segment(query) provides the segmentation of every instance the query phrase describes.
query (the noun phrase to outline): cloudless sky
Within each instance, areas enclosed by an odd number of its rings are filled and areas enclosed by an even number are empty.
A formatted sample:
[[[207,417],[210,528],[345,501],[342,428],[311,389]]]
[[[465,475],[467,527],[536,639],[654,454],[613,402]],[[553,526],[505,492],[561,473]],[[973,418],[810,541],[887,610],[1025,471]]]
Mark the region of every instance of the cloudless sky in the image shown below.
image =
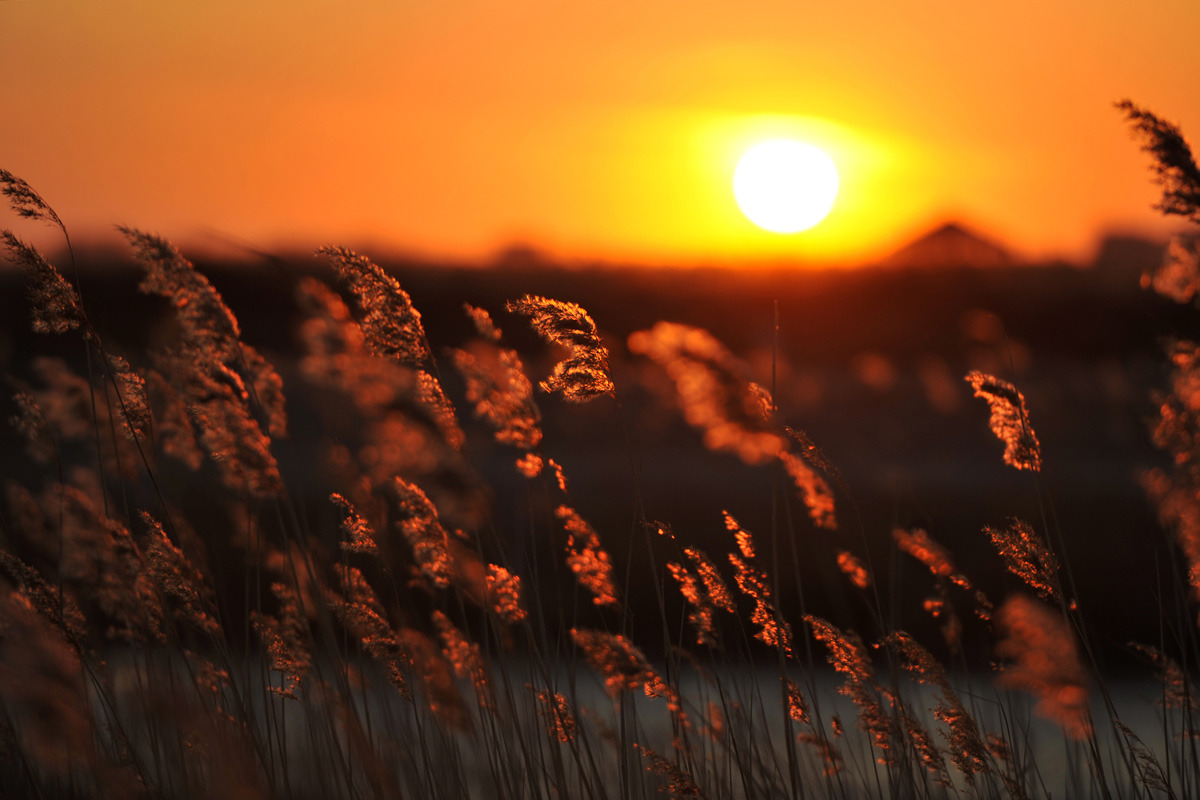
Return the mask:
[[[963,219],[1031,257],[1086,257],[1098,234],[1113,228],[1163,233],[1147,165],[1111,102],[1127,96],[1175,122],[1200,143],[1200,3],[1190,0],[1142,3],[1095,0],[985,2],[616,0],[594,3],[539,0],[208,0],[203,3],[120,0],[0,0],[0,165],[26,179],[49,200],[81,239],[109,235],[115,222],[142,227],[199,248],[230,240],[268,249],[343,244],[375,252],[405,251],[446,258],[482,258],[511,243],[527,242],[560,257],[669,263],[852,262],[879,256],[941,218]],[[759,231],[738,212],[729,185],[738,155],[755,140],[783,135],[806,139],[828,150],[841,170],[842,190],[831,217],[809,232],[785,236]]]

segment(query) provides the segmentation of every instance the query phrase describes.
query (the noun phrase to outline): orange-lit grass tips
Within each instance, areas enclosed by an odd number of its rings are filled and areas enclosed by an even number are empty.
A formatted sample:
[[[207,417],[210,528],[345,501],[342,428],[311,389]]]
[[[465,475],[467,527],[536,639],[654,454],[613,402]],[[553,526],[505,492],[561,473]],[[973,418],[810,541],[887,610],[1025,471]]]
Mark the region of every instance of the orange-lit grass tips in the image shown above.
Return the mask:
[[[730,515],[728,511],[723,511],[724,519],[726,528],[734,534],[737,545],[744,558],[752,560],[755,556],[752,535],[741,527],[735,518]]]
[[[593,603],[598,606],[618,606],[617,589],[612,576],[612,567],[608,553],[601,547],[599,538],[594,529],[570,506],[562,505],[555,512],[568,535],[566,560],[569,567],[576,576],[578,582],[593,595]]]
[[[751,615],[751,623],[760,627],[755,637],[769,646],[781,648],[788,654],[792,653],[790,627],[777,619],[777,611],[771,599],[772,593],[766,573],[749,565],[736,554],[730,553],[728,557],[735,570],[735,580],[740,592],[755,601],[755,608]]]
[[[836,558],[838,567],[850,580],[857,588],[865,590],[871,585],[871,578],[869,572],[859,559],[848,551],[839,551]]]
[[[368,522],[358,514],[352,503],[339,493],[332,493],[329,500],[341,509],[345,516],[339,526],[344,537],[339,544],[343,551],[371,555],[378,554],[378,549],[375,533]]]
[[[667,785],[659,788],[665,791],[672,798],[699,798],[703,797],[701,790],[691,775],[649,747],[634,743],[632,747],[650,762],[646,767],[648,771],[661,776],[667,780]]]
[[[521,602],[521,582],[519,577],[503,567],[493,564],[488,564],[485,582],[490,610],[498,617],[511,625],[527,619],[527,613]]]
[[[997,609],[995,619],[1002,638],[996,648],[996,655],[1011,662],[1000,673],[996,683],[1002,687],[1018,689],[1031,693],[1037,700],[1035,711],[1040,715],[1061,725],[1068,736],[1078,740],[1092,737],[1092,727],[1088,704],[1089,681],[1079,655],[1071,629],[1060,613],[1023,594],[1016,594]]]
[[[562,694],[545,690],[537,689],[530,684],[526,684],[527,688],[534,692],[537,700],[537,714],[545,721],[547,733],[554,736],[559,742],[569,742],[575,738],[577,731],[577,724],[575,716],[572,711],[570,701]]]
[[[897,527],[893,532],[893,538],[900,550],[915,558],[926,566],[935,577],[946,579],[966,590],[971,588],[969,581],[963,576],[956,573],[956,569],[949,551],[922,529],[905,530]]]
[[[667,562],[668,569],[679,585],[682,596],[693,608],[687,618],[696,631],[697,645],[715,645],[716,641],[713,620],[713,604],[703,591],[702,585],[686,568],[675,562]]]
[[[987,747],[975,719],[967,710],[950,683],[943,665],[924,647],[904,631],[899,631],[886,636],[883,643],[900,656],[900,665],[922,683],[932,687],[936,703],[932,711],[934,718],[948,726],[939,731],[947,743],[952,761],[964,777],[968,785],[974,785],[974,774],[991,771]]]
[[[1024,396],[1012,384],[980,371],[971,371],[964,379],[973,386],[975,396],[986,400],[990,410],[989,424],[994,434],[1005,444],[1004,462],[1017,469],[1039,471],[1041,467],[1040,445],[1029,421]]]
[[[1004,560],[1008,570],[1019,577],[1044,600],[1061,600],[1057,577],[1059,566],[1057,559],[1030,524],[1019,519],[1013,519],[1007,528],[984,527],[984,531]]]
[[[355,296],[362,315],[361,324],[368,345],[374,354],[394,359],[400,363],[415,367],[423,364],[430,358],[420,314],[397,280],[368,258],[343,247],[326,246],[317,250],[317,254],[328,258],[342,280]]]
[[[443,612],[434,610],[432,617],[435,627],[442,642],[442,651],[458,678],[472,680],[479,706],[486,710],[495,710],[495,702],[493,698],[479,644],[468,641],[464,635]]]
[[[390,486],[397,503],[398,518],[395,524],[411,547],[416,564],[422,573],[440,588],[447,588],[455,575],[455,565],[449,549],[449,535],[441,523],[437,512],[431,501],[419,487],[396,476]]]
[[[811,722],[806,702],[802,692],[794,680],[784,677],[784,681],[789,715],[793,721],[804,724],[810,724]]]
[[[712,602],[714,606],[732,614],[737,613],[731,593],[720,576],[714,563],[700,550],[693,548],[685,548],[684,553],[693,565],[708,597]]]
[[[545,392],[558,392],[566,401],[580,403],[602,395],[613,395],[614,389],[609,369],[607,348],[602,344],[594,322],[588,313],[578,304],[556,300],[536,295],[526,295],[519,300],[507,302],[508,310],[528,317],[533,328],[546,341],[568,348],[569,356],[556,364],[550,377],[539,384]]]
[[[589,667],[603,679],[606,692],[615,699],[624,691],[641,689],[647,697],[666,697],[673,706],[678,705],[678,698],[649,663],[640,650],[626,636],[594,630],[572,628],[569,633],[576,645],[582,650]]]
[[[745,367],[718,340],[705,330],[675,323],[658,322],[651,329],[632,333],[627,342],[632,352],[647,356],[663,367],[675,383],[680,406],[689,424],[703,430],[705,446],[712,450],[736,453],[745,463],[758,464],[776,458],[785,446],[784,439],[773,429],[769,396],[761,387],[747,379]]]

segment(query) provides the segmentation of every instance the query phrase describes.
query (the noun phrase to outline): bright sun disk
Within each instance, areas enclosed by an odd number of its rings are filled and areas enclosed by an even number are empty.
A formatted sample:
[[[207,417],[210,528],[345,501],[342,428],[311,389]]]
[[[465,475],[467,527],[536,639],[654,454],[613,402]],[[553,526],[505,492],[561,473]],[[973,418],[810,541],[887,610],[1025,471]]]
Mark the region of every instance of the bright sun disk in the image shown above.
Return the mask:
[[[832,159],[822,150],[812,145],[791,139],[777,139],[757,143],[742,156],[734,172],[733,189],[738,206],[748,219],[763,229],[782,234],[795,233],[813,227],[824,219],[832,209],[839,185],[838,173]]]

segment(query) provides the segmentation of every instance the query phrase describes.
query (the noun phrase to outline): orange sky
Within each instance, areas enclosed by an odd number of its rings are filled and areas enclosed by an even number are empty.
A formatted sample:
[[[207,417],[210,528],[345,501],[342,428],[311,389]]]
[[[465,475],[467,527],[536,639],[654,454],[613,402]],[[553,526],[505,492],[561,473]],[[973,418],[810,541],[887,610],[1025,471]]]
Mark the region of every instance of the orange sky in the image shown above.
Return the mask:
[[[943,217],[964,219],[1029,256],[1085,257],[1099,232],[1112,227],[1161,230],[1146,164],[1111,103],[1126,95],[1178,123],[1200,144],[1200,4],[1192,0],[1031,2],[779,2],[471,0],[287,0],[175,2],[9,0],[0,4],[1,165],[26,179],[49,200],[81,239],[106,233],[115,222],[148,228],[185,246],[210,247],[228,240],[265,248],[345,244],[379,254],[397,249],[439,257],[481,258],[512,242],[529,242],[559,257],[669,263],[852,262],[880,255]],[[785,236],[759,231],[738,212],[729,186],[736,158],[753,140],[791,134],[824,147],[840,166],[842,191],[831,217],[809,232]]]

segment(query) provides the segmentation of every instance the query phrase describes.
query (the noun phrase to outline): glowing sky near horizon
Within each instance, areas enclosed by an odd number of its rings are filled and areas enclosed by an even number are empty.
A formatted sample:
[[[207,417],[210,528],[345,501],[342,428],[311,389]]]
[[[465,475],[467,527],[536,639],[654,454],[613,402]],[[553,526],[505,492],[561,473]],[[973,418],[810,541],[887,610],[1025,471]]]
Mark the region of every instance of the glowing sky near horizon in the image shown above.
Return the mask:
[[[482,258],[511,243],[529,243],[559,257],[669,263],[853,262],[878,256],[941,219],[963,219],[1031,257],[1081,257],[1105,229],[1164,231],[1144,156],[1111,103],[1126,96],[1175,122],[1200,142],[1199,2],[1180,0],[1143,4],[1102,0],[992,4],[959,2],[753,3],[612,0],[586,4],[525,0],[332,3],[328,0],[212,0],[206,3],[31,1],[0,3],[0,92],[6,109],[0,131],[0,165],[25,178],[52,202],[80,239],[108,235],[116,222],[155,230],[185,246],[210,247],[226,242],[307,250],[330,241],[376,252],[399,250],[446,258]],[[841,177],[838,201],[828,219],[808,231],[785,237],[759,229],[739,212],[729,184],[738,158],[755,141],[781,136],[809,141],[832,155]]]

